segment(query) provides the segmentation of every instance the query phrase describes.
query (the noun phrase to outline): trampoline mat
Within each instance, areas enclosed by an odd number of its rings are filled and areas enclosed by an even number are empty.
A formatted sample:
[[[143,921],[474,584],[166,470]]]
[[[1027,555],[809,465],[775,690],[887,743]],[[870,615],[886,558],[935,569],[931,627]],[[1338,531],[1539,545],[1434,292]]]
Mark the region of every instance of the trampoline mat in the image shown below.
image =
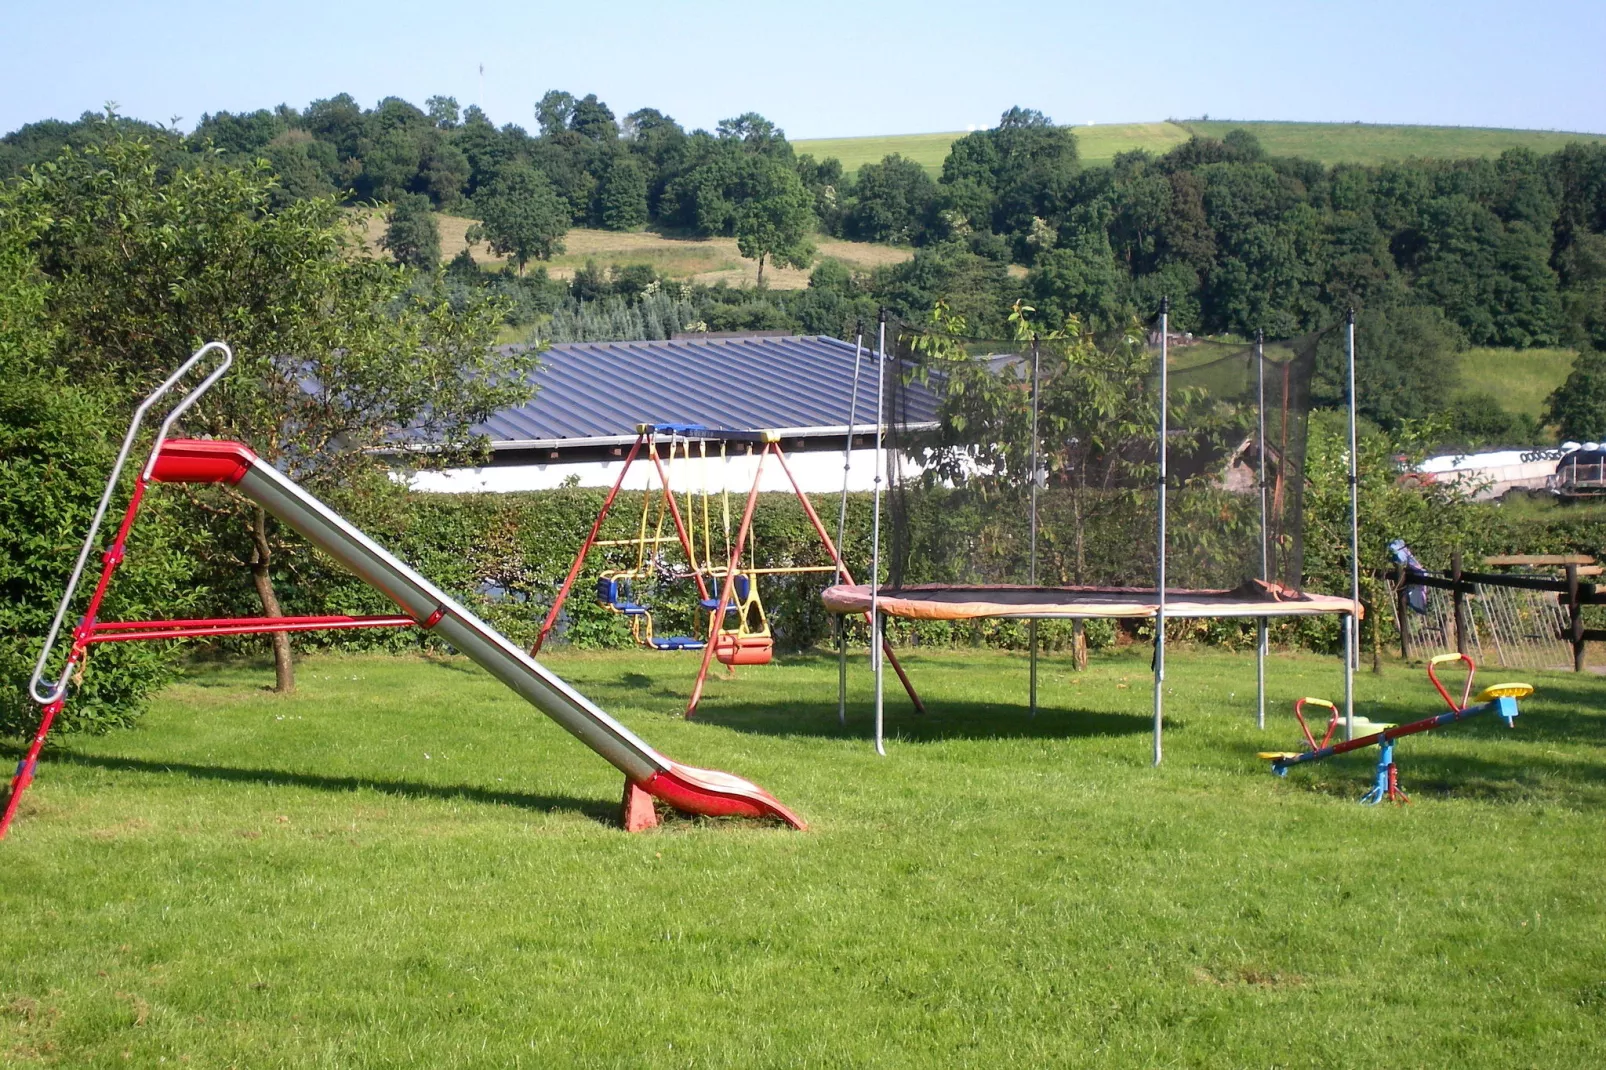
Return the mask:
[[[968,586],[933,584],[880,589],[876,600],[882,612],[891,616],[921,620],[956,620],[992,617],[1053,618],[1153,618],[1159,603],[1154,588],[999,585]],[[1252,581],[1232,590],[1166,589],[1166,618],[1296,616],[1354,612],[1358,607],[1348,598],[1296,592]],[[833,613],[865,613],[872,607],[868,585],[840,585],[827,588],[822,596],[826,608]]]

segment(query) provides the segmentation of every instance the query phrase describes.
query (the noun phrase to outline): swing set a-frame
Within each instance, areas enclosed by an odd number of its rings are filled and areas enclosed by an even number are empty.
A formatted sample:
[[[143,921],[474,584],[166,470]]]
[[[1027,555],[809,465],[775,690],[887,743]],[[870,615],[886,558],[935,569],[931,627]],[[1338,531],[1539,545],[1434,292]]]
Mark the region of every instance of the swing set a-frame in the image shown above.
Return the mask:
[[[631,567],[603,570],[596,585],[598,603],[628,618],[637,644],[656,650],[702,650],[701,664],[685,716],[694,715],[715,657],[733,673],[736,665],[761,665],[772,659],[774,640],[758,589],[761,575],[830,573],[838,584],[854,582],[838,548],[789,467],[777,433],[764,430],[727,430],[687,424],[641,424],[620,470],[547,613],[530,654],[537,655],[559,619],[565,603],[593,549],[634,545],[637,559]],[[760,566],[752,546],[752,523],[766,462],[772,457],[779,466],[832,563],[824,565]],[[705,625],[703,636],[655,636],[650,607],[633,599],[636,582],[652,579],[692,579]],[[722,559],[715,556],[712,498],[706,473],[714,444],[723,463],[733,446],[758,456],[735,537],[731,539],[728,483],[721,477],[720,510],[725,534]],[[642,457],[653,464],[634,538],[604,539],[598,538],[632,466]],[[695,442],[704,477],[700,498],[689,484],[684,492],[684,509],[677,499],[672,476],[677,456],[689,469]],[[917,709],[924,707],[888,642],[882,649]],[[685,564],[667,562],[663,547],[679,545]],[[667,454],[659,453],[659,440],[667,440]],[[664,532],[666,518],[674,534]]]

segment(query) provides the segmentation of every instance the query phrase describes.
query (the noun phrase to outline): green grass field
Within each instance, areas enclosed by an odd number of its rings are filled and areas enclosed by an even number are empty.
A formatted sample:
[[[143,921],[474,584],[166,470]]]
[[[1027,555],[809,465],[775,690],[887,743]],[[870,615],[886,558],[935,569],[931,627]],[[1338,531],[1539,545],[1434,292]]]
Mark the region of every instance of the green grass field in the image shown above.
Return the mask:
[[[1606,1062],[1606,907],[1598,894],[1606,820],[1606,679],[1542,672],[1514,730],[1483,722],[1402,742],[1399,761],[1412,806],[1361,808],[1370,759],[1361,755],[1276,780],[1254,753],[1296,743],[1288,702],[1300,693],[1339,697],[1332,659],[1273,656],[1271,728],[1252,727],[1253,660],[1218,652],[1182,652],[1171,662],[1167,764],[1150,768],[1147,649],[1098,658],[1084,675],[1045,663],[1042,713],[1027,719],[1022,656],[968,651],[908,658],[933,712],[921,720],[889,700],[890,756],[877,759],[866,743],[868,676],[856,659],[849,728],[836,725],[834,658],[802,655],[714,682],[699,722],[678,719],[694,667],[688,658],[634,653],[553,656],[552,666],[673,757],[754,777],[813,822],[806,834],[744,822],[678,820],[636,837],[613,828],[620,777],[474,667],[457,659],[314,658],[303,662],[298,696],[271,696],[261,665],[199,666],[160,699],[138,730],[66,741],[44,764],[0,865],[0,1062],[6,1065],[260,1067],[1282,1066],[1585,1067]],[[1425,716],[1436,704],[1417,669],[1359,677],[1359,711],[1378,720]]]
[[[1455,127],[1329,123],[1189,121],[1074,126],[1082,161],[1088,165],[1107,165],[1117,153],[1141,148],[1159,154],[1187,140],[1193,133],[1218,138],[1236,127],[1252,131],[1270,154],[1313,158],[1329,165],[1342,162],[1370,164],[1411,157],[1446,158],[1494,156],[1510,148],[1523,147],[1539,152],[1552,152],[1572,141],[1606,141],[1604,134]],[[950,144],[964,132],[795,141],[796,151],[839,158],[848,172],[895,152],[922,163],[934,176],[939,174]]]
[[[1564,382],[1571,371],[1576,354],[1573,350],[1560,348],[1519,350],[1477,347],[1464,351],[1460,357],[1461,393],[1488,393],[1497,398],[1506,411],[1542,418],[1547,408],[1547,397]]]

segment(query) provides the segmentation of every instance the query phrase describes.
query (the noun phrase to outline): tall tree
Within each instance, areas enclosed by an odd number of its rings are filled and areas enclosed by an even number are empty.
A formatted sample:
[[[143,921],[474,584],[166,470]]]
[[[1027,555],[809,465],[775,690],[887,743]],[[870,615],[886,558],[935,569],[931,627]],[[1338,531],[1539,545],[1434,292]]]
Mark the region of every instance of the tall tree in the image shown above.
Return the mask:
[[[648,187],[645,171],[632,155],[621,153],[613,158],[599,191],[600,203],[600,221],[606,229],[618,231],[634,230],[644,226],[648,220]]]
[[[805,269],[811,264],[816,249],[810,239],[814,226],[811,196],[793,169],[758,157],[747,167],[742,184],[742,197],[735,208],[734,231],[741,256],[757,261],[757,283],[763,286],[765,262]]]
[[[205,340],[224,339],[235,349],[235,369],[185,418],[188,429],[215,437],[240,439],[299,482],[337,491],[382,476],[378,451],[405,430],[434,445],[424,462],[463,457],[473,444],[469,429],[496,408],[529,397],[524,378],[531,360],[493,348],[501,308],[477,299],[457,309],[443,296],[409,291],[407,277],[380,261],[357,255],[348,223],[333,200],[301,201],[275,212],[271,206],[272,177],[264,170],[212,166],[165,173],[151,143],[115,136],[100,150],[64,154],[47,173],[0,193],[0,218],[34,227],[29,249],[49,287],[45,313],[59,328],[55,359],[64,375],[112,390],[121,409],[130,404]],[[278,581],[296,552],[259,508],[215,489],[197,492],[196,505],[212,514],[214,536],[196,547],[219,576],[237,575],[243,565],[264,614],[282,615]],[[295,686],[289,642],[274,639],[277,686],[284,691]]]
[[[563,237],[569,228],[570,211],[541,173],[526,165],[513,165],[506,168],[475,198],[474,207],[481,223],[469,228],[467,235],[469,242],[486,241],[494,252],[512,257],[521,275],[530,259],[547,259],[564,249]]]
[[[401,264],[421,270],[431,270],[438,264],[440,257],[440,240],[439,229],[432,213],[429,198],[418,193],[402,196],[390,209],[387,216],[387,227],[380,244]]]
[[[1590,349],[1581,350],[1566,381],[1549,396],[1547,419],[1557,426],[1563,438],[1581,441],[1606,441],[1606,354]]]
[[[845,228],[849,236],[862,240],[900,244],[913,244],[923,235],[937,194],[937,186],[919,163],[891,153],[878,164],[865,164],[860,170],[853,189],[853,203],[847,214]]]

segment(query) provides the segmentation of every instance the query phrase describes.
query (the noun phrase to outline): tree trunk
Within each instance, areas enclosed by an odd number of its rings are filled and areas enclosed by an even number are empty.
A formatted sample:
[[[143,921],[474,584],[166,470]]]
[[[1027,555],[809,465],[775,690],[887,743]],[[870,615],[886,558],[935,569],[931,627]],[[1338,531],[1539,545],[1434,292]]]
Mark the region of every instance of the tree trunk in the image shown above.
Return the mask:
[[[260,507],[253,507],[253,522],[251,528],[253,548],[251,567],[252,577],[265,617],[275,618],[285,616],[273,588],[270,574],[271,550],[267,537],[265,511]],[[272,633],[271,638],[275,667],[275,692],[288,695],[296,690],[291,644],[288,633]]]
[[[1088,650],[1086,641],[1085,624],[1083,618],[1074,618],[1073,623],[1073,637],[1072,644],[1073,664],[1075,671],[1086,671],[1088,662]]]
[[[1370,616],[1372,647],[1372,673],[1382,675],[1381,634],[1381,622],[1379,616],[1374,607],[1368,607],[1367,610]]]
[[[1082,514],[1079,487],[1073,483],[1071,492],[1073,511],[1075,556],[1074,571],[1074,583],[1080,585],[1084,583],[1085,561],[1084,522]]]
[[[761,254],[757,261],[757,271],[756,288],[763,288],[763,275],[766,256]]]

